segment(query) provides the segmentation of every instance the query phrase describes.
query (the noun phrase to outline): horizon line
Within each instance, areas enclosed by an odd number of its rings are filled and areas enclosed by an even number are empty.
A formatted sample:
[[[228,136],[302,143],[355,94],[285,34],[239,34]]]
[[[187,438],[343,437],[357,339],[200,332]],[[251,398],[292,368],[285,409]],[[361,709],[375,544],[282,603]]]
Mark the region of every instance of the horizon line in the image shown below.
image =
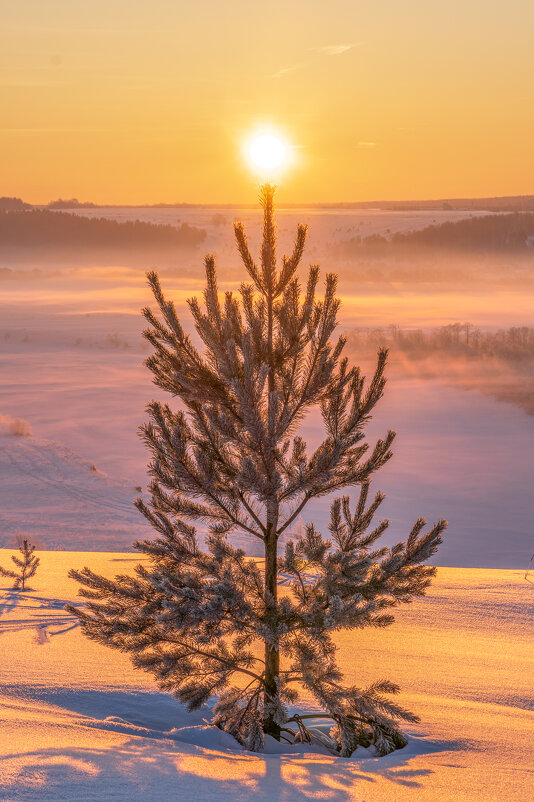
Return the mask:
[[[447,197],[419,199],[372,200],[354,201],[280,202],[277,209],[303,209],[308,208],[321,209],[374,208],[398,206],[409,206],[413,207],[426,205],[498,203],[509,202],[527,202],[534,201],[534,194],[458,197]],[[62,208],[76,209],[91,208],[176,208],[209,209],[258,209],[258,202],[230,203],[177,201],[173,202],[133,203],[104,203],[89,201],[80,201],[76,198],[58,198],[47,203],[37,203],[23,202],[35,208],[47,208],[54,204],[59,203],[67,204],[72,202],[71,206]],[[14,196],[2,196],[0,200],[9,199],[15,199]]]

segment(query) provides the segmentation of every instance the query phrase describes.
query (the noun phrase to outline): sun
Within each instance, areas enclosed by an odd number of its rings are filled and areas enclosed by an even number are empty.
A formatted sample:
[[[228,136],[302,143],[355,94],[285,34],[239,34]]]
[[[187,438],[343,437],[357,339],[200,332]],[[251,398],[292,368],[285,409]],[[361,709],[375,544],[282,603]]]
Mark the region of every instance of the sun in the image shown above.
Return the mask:
[[[285,161],[287,157],[288,151],[286,144],[278,137],[272,134],[263,134],[254,138],[249,146],[249,157],[253,164],[258,168],[270,170],[280,167]]]

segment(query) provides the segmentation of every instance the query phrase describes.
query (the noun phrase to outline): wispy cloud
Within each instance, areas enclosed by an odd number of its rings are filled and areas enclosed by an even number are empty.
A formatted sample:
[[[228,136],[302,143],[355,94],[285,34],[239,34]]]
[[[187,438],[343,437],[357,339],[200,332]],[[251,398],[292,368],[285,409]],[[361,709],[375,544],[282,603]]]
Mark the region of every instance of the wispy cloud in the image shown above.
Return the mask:
[[[372,141],[359,141],[356,145],[360,148],[367,148],[367,149],[376,147],[377,143]]]
[[[322,55],[331,56],[335,56],[340,55],[357,47],[362,43],[360,42],[356,42],[352,43],[331,45],[327,45],[310,48],[310,52],[318,53]],[[270,75],[271,78],[279,79],[298,70],[302,69],[308,65],[308,61],[304,62],[294,63],[282,66],[278,71]]]
[[[298,64],[293,64],[287,65],[281,68],[275,73],[270,76],[272,78],[281,78],[304,67],[304,64],[300,63],[296,63]]]
[[[326,55],[333,56],[340,55],[356,47],[359,43],[350,43],[352,44],[347,44],[327,45],[315,48],[317,51],[322,53]]]

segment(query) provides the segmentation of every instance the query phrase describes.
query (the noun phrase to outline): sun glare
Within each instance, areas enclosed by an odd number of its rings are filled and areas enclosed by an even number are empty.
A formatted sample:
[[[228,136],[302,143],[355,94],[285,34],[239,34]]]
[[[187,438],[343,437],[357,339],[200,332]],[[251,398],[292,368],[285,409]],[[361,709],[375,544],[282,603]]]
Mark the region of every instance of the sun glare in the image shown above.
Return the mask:
[[[287,147],[281,139],[271,134],[263,134],[253,139],[249,147],[249,156],[253,164],[257,167],[268,170],[280,167],[287,158]]]

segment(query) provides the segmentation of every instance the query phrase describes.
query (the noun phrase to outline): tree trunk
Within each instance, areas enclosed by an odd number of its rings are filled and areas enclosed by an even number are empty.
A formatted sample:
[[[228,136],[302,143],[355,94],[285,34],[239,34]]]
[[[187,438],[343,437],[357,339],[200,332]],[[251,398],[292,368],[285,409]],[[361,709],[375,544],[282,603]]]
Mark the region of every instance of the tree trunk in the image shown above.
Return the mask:
[[[277,614],[277,544],[276,529],[270,531],[265,540],[265,591],[267,620],[275,622]],[[265,642],[265,702],[267,706],[269,699],[275,699],[278,694],[278,687],[277,682],[279,675],[279,648],[278,639],[273,643]],[[264,718],[263,726],[264,732],[279,740],[280,736],[280,726],[273,720],[272,716],[267,714]]]
[[[270,370],[268,376],[268,424],[269,450],[267,456],[268,469],[274,474],[276,470],[276,436],[272,428],[271,407],[275,384],[273,352],[273,289],[276,275],[274,241],[274,229],[272,215],[272,191],[269,199],[264,207],[264,231],[262,251],[262,260],[267,288],[266,294],[267,308],[267,357]],[[266,504],[265,567],[265,595],[267,624],[277,623],[277,535],[279,508],[276,497],[272,497]],[[276,699],[278,694],[279,662],[279,644],[277,636],[272,642],[265,642],[265,684],[264,699],[266,709],[270,700]],[[264,732],[279,740],[280,736],[280,726],[274,720],[271,714],[266,710],[263,723]]]

